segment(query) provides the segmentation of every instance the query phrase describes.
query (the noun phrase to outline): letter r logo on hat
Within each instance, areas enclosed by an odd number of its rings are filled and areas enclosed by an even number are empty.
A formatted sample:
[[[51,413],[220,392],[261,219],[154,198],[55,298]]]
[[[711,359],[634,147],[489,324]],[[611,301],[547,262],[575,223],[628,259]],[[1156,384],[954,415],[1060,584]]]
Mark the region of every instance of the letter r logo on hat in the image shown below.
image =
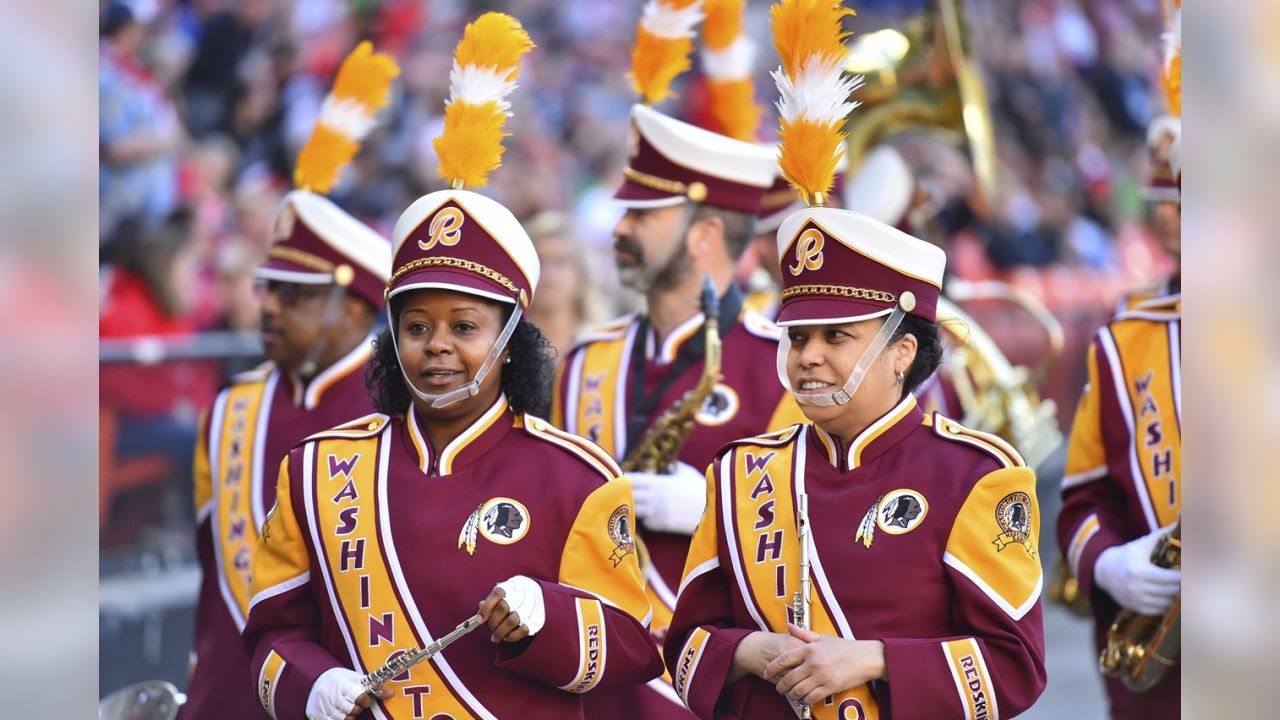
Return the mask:
[[[796,264],[789,267],[791,274],[797,276],[806,269],[814,271],[819,270],[823,264],[823,248],[825,241],[824,237],[820,231],[814,228],[808,228],[797,239],[795,243],[796,251]]]
[[[428,228],[429,234],[428,239],[419,241],[419,247],[423,250],[430,250],[438,244],[449,246],[457,245],[461,237],[461,229],[465,218],[463,212],[456,207],[443,207],[431,221]]]

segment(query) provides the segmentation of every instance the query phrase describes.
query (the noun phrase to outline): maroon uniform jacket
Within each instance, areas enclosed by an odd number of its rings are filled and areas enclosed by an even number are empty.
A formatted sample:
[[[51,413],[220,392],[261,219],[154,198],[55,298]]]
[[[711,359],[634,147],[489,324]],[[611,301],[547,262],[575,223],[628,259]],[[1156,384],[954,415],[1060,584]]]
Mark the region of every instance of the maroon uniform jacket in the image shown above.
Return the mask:
[[[1105,635],[1119,607],[1094,581],[1094,567],[1101,552],[1176,522],[1181,512],[1181,472],[1180,295],[1137,300],[1098,332],[1088,355],[1088,384],[1078,406],[1070,438],[1063,487],[1063,503],[1057,526],[1058,541],[1069,567],[1089,601],[1095,618],[1095,641],[1099,650],[1105,645]],[[1180,706],[1180,674],[1175,667],[1153,689],[1134,695],[1117,679],[1106,680],[1113,718],[1150,718],[1177,717]]]
[[[995,719],[1015,716],[1036,701],[1045,684],[1040,594],[1042,578],[1036,543],[1039,522],[1034,474],[1002,439],[962,427],[941,415],[923,413],[911,395],[846,446],[811,424],[729,444],[707,471],[709,506],[694,537],[664,655],[678,694],[698,717],[794,718],[793,710],[772,684],[752,675],[725,686],[736,646],[747,634],[759,630],[785,633],[800,580],[800,549],[797,537],[796,497],[806,493],[810,528],[811,628],[818,633],[884,642],[887,680],[849,690],[812,707],[814,718]]]
[[[643,368],[643,397],[654,395],[673,370],[689,343],[700,342],[704,316],[700,313],[672,331],[662,343],[656,343],[650,326],[638,316],[627,316],[589,333],[580,345],[568,354],[559,371],[550,420],[559,427],[594,441],[620,461],[628,455],[627,424],[637,398],[634,386],[635,367]],[[738,322],[722,330],[722,378],[695,417],[695,423],[678,458],[701,471],[710,463],[716,450],[732,440],[786,427],[804,419],[796,403],[777,381],[776,358],[779,329],[767,319],[751,310],[744,310]],[[652,561],[643,568],[654,615],[652,628],[659,641],[668,626],[690,538],[686,535],[649,531],[640,523],[640,533]],[[598,696],[589,699],[592,711],[603,716],[645,718],[689,718],[666,679],[649,683],[650,692],[628,692],[625,698]],[[685,366],[651,407],[644,425],[646,429],[698,383],[704,364],[701,357]],[[633,362],[639,356],[643,364]]]
[[[249,660],[240,637],[250,601],[251,554],[267,510],[275,501],[275,479],[281,460],[296,443],[310,434],[373,411],[364,385],[364,370],[372,349],[366,340],[345,357],[305,384],[270,366],[238,375],[218,396],[201,430],[195,457],[195,490],[197,521],[197,550],[203,576],[198,599],[193,657],[194,667],[180,717],[184,719],[262,718],[249,670]]]
[[[340,666],[370,673],[404,650],[425,646],[469,617],[498,582],[523,574],[541,584],[546,606],[546,625],[531,639],[494,646],[483,627],[383,686],[383,695],[362,718],[581,718],[581,694],[594,689],[645,682],[661,672],[661,663],[647,630],[650,613],[634,551],[631,489],[611,459],[596,447],[537,418],[513,414],[502,397],[479,420],[442,450],[432,449],[412,410],[403,418],[376,414],[310,438],[292,451],[280,471],[277,501],[254,555],[254,594],[244,637],[251,650],[260,702],[277,718],[302,718],[311,686],[324,671]]]

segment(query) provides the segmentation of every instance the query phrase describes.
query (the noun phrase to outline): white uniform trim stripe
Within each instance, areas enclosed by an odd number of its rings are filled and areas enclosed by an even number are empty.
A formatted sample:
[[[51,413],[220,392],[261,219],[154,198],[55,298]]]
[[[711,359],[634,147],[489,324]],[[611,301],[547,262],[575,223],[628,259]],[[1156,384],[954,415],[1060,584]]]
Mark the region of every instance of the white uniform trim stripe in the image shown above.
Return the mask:
[[[811,570],[813,577],[817,582],[817,591],[829,611],[834,624],[842,637],[851,640],[856,639],[842,609],[839,605],[824,570],[816,544],[811,533],[809,539]],[[807,455],[807,434],[809,426],[806,426],[794,442],[796,456],[795,481],[795,498],[805,493],[805,474]]]
[[[569,368],[569,373],[567,387],[567,393],[562,410],[564,426],[569,433],[580,434],[577,426],[581,377],[583,365],[588,349],[584,346],[575,353]]]
[[[628,329],[621,356],[621,361],[615,388],[614,450],[613,454],[615,458],[621,459],[626,457],[627,445],[627,425],[628,412],[627,403],[629,376],[633,346],[638,334],[639,323],[633,320]]]
[[[663,681],[660,676],[647,682],[646,685],[649,689],[669,701],[678,706],[684,706],[682,701],[673,688]]]
[[[354,644],[346,615],[341,609],[329,571],[327,554],[318,532],[318,518],[315,511],[314,486],[315,442],[310,442],[304,445],[303,454],[303,486],[302,491],[305,509],[305,519],[317,557],[327,595],[338,626],[342,634],[355,670],[361,673],[365,672],[363,664]]]
[[[563,448],[578,457],[602,475],[607,482],[615,479],[618,475],[605,466],[601,460],[572,441],[558,437],[545,429],[534,428],[535,419],[530,418],[525,421],[525,427],[530,433],[543,440]]]
[[[210,422],[210,435],[211,505],[212,518],[210,531],[212,536],[219,590],[221,597],[238,630],[243,631],[245,618],[230,588],[229,580],[226,576],[220,532],[221,504],[221,468],[219,462],[221,454],[222,432],[226,407],[229,397],[229,390],[223,390],[216,399]]]
[[[383,429],[380,441],[377,492],[379,539],[385,553],[391,574],[401,599],[420,638],[427,645],[435,639],[424,622],[403,575],[390,526],[391,509],[387,497],[387,480],[389,476],[389,451],[392,440],[390,429],[392,425],[388,423]],[[453,670],[442,652],[429,660],[437,667],[442,677],[464,705],[473,713],[485,720],[497,720],[493,714],[487,710],[461,681]]]
[[[951,651],[949,643],[945,641],[939,644],[946,658],[948,668],[952,674],[956,689],[958,694],[961,710],[967,714],[969,720],[972,720],[973,716],[969,711],[970,699],[967,693],[967,685],[963,678],[958,672],[956,659]]]
[[[1130,440],[1128,450],[1133,485],[1148,524],[1148,530],[1154,530],[1160,527],[1155,515],[1146,482],[1138,460],[1133,412],[1127,386],[1119,356],[1113,336],[1108,328],[1103,328],[1098,335],[1110,368],[1115,391],[1128,432]]]
[[[736,462],[738,450],[736,448],[721,461],[718,496],[721,501],[721,523],[723,527],[736,581],[745,606],[760,630],[772,632],[765,622],[746,581],[746,576],[741,555],[742,550],[737,540],[734,522],[733,501],[730,479],[732,469]]]
[[[710,634],[703,629],[702,632],[693,632],[682,648],[679,656],[682,660],[697,636],[701,641],[696,649],[695,655],[688,673],[685,677],[683,685],[678,695],[685,706],[689,708],[689,692],[694,680],[701,658],[704,654],[705,649],[711,638]]]
[[[1062,489],[1067,489],[1090,482],[1098,480],[1106,476],[1108,472],[1108,466],[1104,464],[1095,468],[1064,476],[1062,483]]]
[[[250,614],[257,604],[271,598],[307,584],[310,580],[310,571],[308,570],[299,575],[265,589],[254,595],[250,602],[249,607]]]
[[[265,384],[256,422],[253,453],[251,468],[251,504],[256,533],[260,531],[265,520],[264,493],[265,474],[268,470],[265,466],[266,439],[274,393],[281,374],[277,371],[270,374]]]
[[[977,641],[971,638],[969,641],[971,645],[979,667],[983,682],[987,690],[988,710],[988,716],[989,720],[999,720],[999,714],[997,696],[997,692],[985,662],[985,658]]]
[[[1169,353],[1171,369],[1171,386],[1174,399],[1176,416],[1179,424],[1179,435],[1181,431],[1181,401],[1182,397],[1181,378],[1180,335],[1180,324],[1177,320],[1169,324],[1168,331]]]
[[[1079,525],[1073,535],[1073,539],[1069,548],[1067,558],[1072,576],[1079,577],[1079,563],[1084,550],[1088,543],[1102,528],[1097,514],[1091,514]]]
[[[197,510],[196,517],[196,524],[197,526],[204,522],[211,514],[214,506],[214,502],[212,498],[208,501]]]
[[[677,600],[687,587],[698,577],[720,566],[720,562],[718,556],[710,559],[693,568],[685,577],[681,583],[677,593]]]
[[[664,603],[668,609],[674,610],[678,597],[677,593],[673,593],[669,586],[665,581],[652,563],[648,563],[643,570],[646,581],[648,582],[660,601]]]
[[[625,208],[648,209],[652,208],[669,207],[682,204],[686,201],[686,197],[682,195],[672,196],[672,197],[647,200],[633,200],[614,198],[614,203]]]
[[[1043,571],[1038,573],[1036,585],[1027,599],[1020,605],[1016,607],[1012,605],[1007,601],[993,588],[981,578],[979,574],[958,558],[950,553],[944,551],[943,562],[967,577],[1000,608],[1014,620],[1018,621],[1029,612],[1041,595],[1043,583]]]
[[[585,646],[582,642],[585,635],[585,630],[581,604],[575,600],[574,607],[577,623],[578,633],[577,637],[579,644],[579,663],[577,669],[568,682],[557,687],[562,690],[568,690],[576,685],[582,677],[587,661],[587,650]]]

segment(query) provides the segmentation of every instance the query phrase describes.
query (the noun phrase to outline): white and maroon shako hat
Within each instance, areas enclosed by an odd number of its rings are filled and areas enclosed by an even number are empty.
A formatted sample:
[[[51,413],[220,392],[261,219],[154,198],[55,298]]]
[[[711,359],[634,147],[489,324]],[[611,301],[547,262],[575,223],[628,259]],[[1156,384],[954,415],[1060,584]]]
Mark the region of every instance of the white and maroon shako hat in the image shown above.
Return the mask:
[[[401,292],[422,288],[443,288],[517,305],[526,310],[532,301],[540,273],[540,263],[531,239],[512,213],[499,203],[485,196],[465,190],[443,190],[421,197],[402,213],[396,224],[393,235],[394,254],[391,277],[386,286],[387,300]]]
[[[325,197],[305,190],[294,190],[286,195],[277,213],[275,237],[263,265],[256,269],[255,276],[262,279],[301,284],[337,284],[367,301],[376,309],[381,309],[390,266],[391,246],[387,239],[347,213]]]
[[[1148,127],[1147,138],[1147,146],[1149,166],[1148,181],[1144,191],[1146,199],[1155,202],[1180,202],[1181,198],[1181,124],[1180,119],[1166,114],[1154,119]]]
[[[628,145],[629,161],[623,172],[624,180],[613,198],[626,208],[647,208],[673,206],[689,201],[729,210],[755,213],[774,180],[777,170],[777,161],[773,150],[738,140],[673,119],[647,106],[633,105]]]
[[[894,227],[905,230],[911,205],[915,192],[915,178],[909,166],[899,151],[889,144],[881,144],[867,153],[844,187],[843,199],[845,208],[869,216]]]
[[[777,324],[781,326],[851,322],[889,314],[895,307],[928,320],[936,321],[936,309],[946,262],[944,251],[871,217],[849,210],[815,207],[792,213],[778,231],[778,255],[783,285]]]

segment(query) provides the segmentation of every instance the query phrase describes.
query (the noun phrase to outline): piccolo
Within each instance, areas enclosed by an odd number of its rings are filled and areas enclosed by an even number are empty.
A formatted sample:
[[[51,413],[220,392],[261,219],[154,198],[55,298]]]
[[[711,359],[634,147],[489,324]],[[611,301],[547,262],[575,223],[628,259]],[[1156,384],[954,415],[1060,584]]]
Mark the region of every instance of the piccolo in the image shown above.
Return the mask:
[[[431,643],[425,648],[413,648],[401,654],[362,678],[361,682],[367,691],[375,692],[387,681],[405,672],[413,666],[434,656],[455,641],[484,623],[478,613],[457,626],[453,631]]]

